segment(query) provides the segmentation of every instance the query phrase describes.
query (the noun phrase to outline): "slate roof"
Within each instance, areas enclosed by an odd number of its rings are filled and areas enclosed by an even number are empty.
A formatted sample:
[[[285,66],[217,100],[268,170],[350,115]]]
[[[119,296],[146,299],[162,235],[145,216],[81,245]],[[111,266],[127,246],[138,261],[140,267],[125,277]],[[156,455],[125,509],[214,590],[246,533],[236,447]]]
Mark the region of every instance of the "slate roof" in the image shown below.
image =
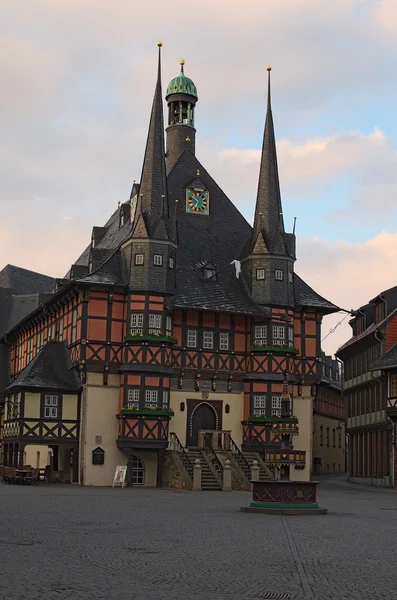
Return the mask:
[[[397,344],[396,344],[379,358],[371,365],[371,370],[386,370],[394,368],[397,368]]]
[[[6,394],[15,391],[19,388],[28,388],[57,390],[65,392],[79,392],[82,388],[82,382],[72,364],[69,351],[66,342],[58,342],[52,341],[47,343],[18,376],[5,390]]]
[[[318,294],[304,281],[294,272],[294,288],[296,304],[299,306],[317,309],[321,309],[322,314],[330,314],[338,311],[341,309]]]
[[[338,349],[336,355],[339,355],[340,352],[344,350],[358,341],[363,339],[369,335],[373,333],[387,323],[393,316],[397,315],[397,309],[395,309],[381,321],[376,323],[372,323],[369,327],[360,334],[352,337],[344,344]]]
[[[5,288],[12,289],[15,293],[28,294],[42,292],[47,293],[53,291],[55,286],[55,279],[51,277],[29,270],[9,264],[0,271],[0,288]]]

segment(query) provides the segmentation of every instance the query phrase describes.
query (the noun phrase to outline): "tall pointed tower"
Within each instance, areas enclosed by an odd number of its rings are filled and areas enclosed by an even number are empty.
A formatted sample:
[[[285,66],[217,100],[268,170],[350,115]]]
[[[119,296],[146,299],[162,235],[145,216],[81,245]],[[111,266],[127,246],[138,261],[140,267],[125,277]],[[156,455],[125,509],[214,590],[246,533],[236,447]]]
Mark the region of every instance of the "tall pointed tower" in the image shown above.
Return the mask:
[[[253,231],[249,255],[244,262],[244,271],[251,285],[252,296],[255,302],[261,305],[280,306],[294,306],[294,286],[293,267],[295,260],[295,235],[286,233],[284,228],[278,170],[275,137],[271,103],[271,96],[270,77],[271,67],[268,67],[268,88],[267,109],[263,141]]]
[[[195,138],[196,130],[194,126],[194,120],[195,106],[198,100],[197,90],[195,85],[191,79],[185,76],[184,69],[185,60],[181,60],[181,70],[179,75],[171,80],[167,88],[166,95],[166,99],[168,106],[167,149],[166,155],[167,167],[169,169],[173,166],[186,148],[189,148],[194,155],[195,153]]]
[[[125,254],[129,268],[129,286],[131,290],[169,294],[173,292],[175,283],[174,270],[176,243],[176,235],[175,224],[168,214],[168,201],[166,171],[161,76],[161,41],[159,44],[157,79],[151,113],[141,178],[139,186],[134,185],[132,193],[136,195],[136,209],[131,226],[132,230],[131,239],[125,247]]]

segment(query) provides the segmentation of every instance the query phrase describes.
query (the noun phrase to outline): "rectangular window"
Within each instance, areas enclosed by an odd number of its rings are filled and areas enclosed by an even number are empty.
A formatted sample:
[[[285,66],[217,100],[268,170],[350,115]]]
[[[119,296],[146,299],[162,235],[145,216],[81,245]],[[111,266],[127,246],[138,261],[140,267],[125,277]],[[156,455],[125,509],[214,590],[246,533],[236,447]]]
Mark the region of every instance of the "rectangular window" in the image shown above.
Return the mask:
[[[323,426],[320,426],[320,446],[323,446]]]
[[[77,337],[77,310],[75,307],[72,311],[72,322],[71,341],[72,343],[76,341]]]
[[[45,397],[44,418],[57,418],[58,414],[58,396],[56,395],[45,395]]]
[[[156,390],[146,390],[145,393],[145,407],[148,408],[157,408],[158,404],[158,391]]]
[[[329,428],[326,429],[326,435],[327,445],[329,448],[330,439],[329,432]]]
[[[288,273],[288,279],[290,284],[294,283],[293,282],[293,274],[290,270]]]
[[[63,340],[64,322],[64,319],[62,315],[59,320],[58,335],[58,340],[61,341]]]
[[[266,345],[267,341],[267,326],[265,325],[258,325],[260,326],[255,326],[255,345],[261,346]]]
[[[294,334],[293,327],[289,327],[288,330],[288,343],[289,347],[293,347],[294,343]]]
[[[273,344],[283,346],[285,345],[285,327],[283,326],[274,325],[272,329],[273,333]]]
[[[204,331],[203,334],[203,348],[208,349],[212,349],[213,347],[213,332],[209,331]]]
[[[168,408],[169,406],[169,392],[168,390],[164,390],[163,393],[163,408]]]
[[[283,270],[277,269],[275,271],[275,279],[279,281],[282,281],[283,279]]]
[[[162,266],[163,262],[163,256],[159,254],[154,254],[153,259],[153,264],[157,266]]]
[[[144,254],[136,254],[135,257],[135,265],[143,265],[144,263]]]
[[[397,397],[397,374],[391,374],[389,377],[389,397]]]
[[[139,388],[130,388],[129,390],[128,388],[127,403],[127,407],[130,408],[139,408]]]
[[[169,257],[169,267],[170,269],[174,269],[174,259],[173,257]]]
[[[143,331],[143,314],[141,313],[132,313],[130,319],[131,327],[130,332],[133,334],[138,335],[142,335]]]
[[[341,448],[341,436],[342,432],[340,432],[342,431],[338,432],[338,447]]]
[[[172,336],[172,319],[170,316],[166,316],[166,335]]]
[[[272,416],[281,416],[282,402],[281,396],[272,396],[272,413],[271,411]]]
[[[227,333],[220,333],[220,339],[219,344],[220,350],[228,350],[229,348],[229,334]]]
[[[333,446],[335,449],[336,443],[336,433],[334,428],[333,430],[332,436],[333,438]]]
[[[149,333],[153,333],[155,334],[160,332],[161,328],[162,319],[162,315],[160,314],[150,314],[149,317]]]
[[[265,270],[263,269],[257,269],[256,274],[256,279],[259,280],[264,280],[265,278]]]
[[[255,416],[266,416],[266,396],[262,395],[255,395],[253,399],[254,415]]]
[[[197,347],[197,331],[195,330],[188,330],[187,333],[187,346],[190,347]]]

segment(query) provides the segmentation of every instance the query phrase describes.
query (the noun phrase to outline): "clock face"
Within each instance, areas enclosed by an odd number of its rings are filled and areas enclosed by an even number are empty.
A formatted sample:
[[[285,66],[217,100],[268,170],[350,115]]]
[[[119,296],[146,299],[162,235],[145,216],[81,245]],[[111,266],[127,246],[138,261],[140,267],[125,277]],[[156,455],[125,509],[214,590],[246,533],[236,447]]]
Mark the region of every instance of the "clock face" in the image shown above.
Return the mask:
[[[186,212],[191,213],[203,214],[208,215],[209,213],[209,193],[207,190],[199,189],[194,189],[188,188],[186,194]]]

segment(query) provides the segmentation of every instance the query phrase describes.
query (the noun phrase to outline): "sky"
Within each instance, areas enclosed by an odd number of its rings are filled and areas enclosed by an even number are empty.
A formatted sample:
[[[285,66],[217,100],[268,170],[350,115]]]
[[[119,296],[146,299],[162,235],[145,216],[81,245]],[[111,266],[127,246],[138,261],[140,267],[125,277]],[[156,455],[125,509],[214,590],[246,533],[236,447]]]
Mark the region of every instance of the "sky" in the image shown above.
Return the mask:
[[[89,242],[93,225],[102,226],[120,202],[127,201],[133,179],[139,180],[156,76],[157,41],[162,40],[163,92],[169,80],[178,74],[180,58],[186,60],[185,72],[197,85],[199,100],[196,110],[196,155],[250,223],[253,217],[265,115],[267,64],[272,66],[272,97],[284,217],[287,230],[292,230],[293,220],[297,216],[297,271],[316,291],[345,310],[356,309],[382,291],[397,284],[394,267],[397,259],[397,142],[396,100],[397,4],[396,0],[202,0],[194,4],[179,0],[140,2],[121,0],[0,0],[0,132],[1,219],[0,224],[0,268],[9,263],[61,278]],[[332,354],[351,334],[345,312],[325,318],[323,328],[324,350]]]

